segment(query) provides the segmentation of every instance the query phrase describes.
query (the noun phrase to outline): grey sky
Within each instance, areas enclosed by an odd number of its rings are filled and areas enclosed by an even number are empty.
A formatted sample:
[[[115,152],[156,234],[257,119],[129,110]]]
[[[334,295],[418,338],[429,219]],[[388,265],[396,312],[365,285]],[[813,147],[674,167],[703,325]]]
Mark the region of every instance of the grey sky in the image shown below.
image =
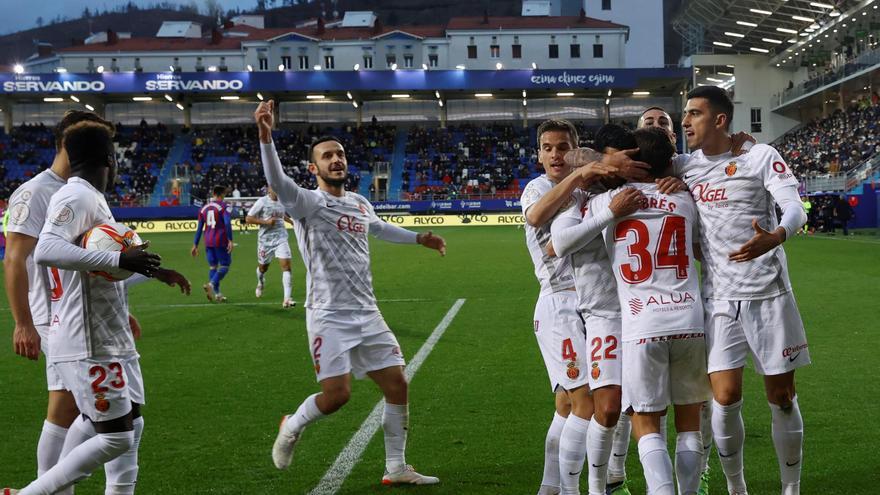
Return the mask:
[[[130,0],[0,0],[0,35],[36,27],[36,18],[41,17],[48,22],[59,14],[69,18],[78,18],[87,5],[90,9],[109,10],[125,4]],[[238,7],[245,9],[254,8],[256,0],[219,0],[220,5],[226,10]],[[176,4],[195,4],[204,12],[205,0],[164,0],[169,3]],[[135,5],[142,6],[158,3],[158,0],[131,0]]]

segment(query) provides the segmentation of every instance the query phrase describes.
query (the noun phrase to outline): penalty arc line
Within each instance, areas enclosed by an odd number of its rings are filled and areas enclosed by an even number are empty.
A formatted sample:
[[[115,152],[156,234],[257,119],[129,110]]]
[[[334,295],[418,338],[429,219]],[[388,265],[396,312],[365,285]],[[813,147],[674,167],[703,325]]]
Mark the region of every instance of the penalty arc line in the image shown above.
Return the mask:
[[[333,465],[329,468],[315,488],[311,491],[309,495],[333,495],[338,491],[354,467],[359,461],[369,442],[381,425],[385,401],[381,399],[376,405],[346,446],[338,456]],[[413,377],[451,323],[466,300],[458,299],[449,310],[414,357],[407,365],[405,369],[405,375],[408,381]]]

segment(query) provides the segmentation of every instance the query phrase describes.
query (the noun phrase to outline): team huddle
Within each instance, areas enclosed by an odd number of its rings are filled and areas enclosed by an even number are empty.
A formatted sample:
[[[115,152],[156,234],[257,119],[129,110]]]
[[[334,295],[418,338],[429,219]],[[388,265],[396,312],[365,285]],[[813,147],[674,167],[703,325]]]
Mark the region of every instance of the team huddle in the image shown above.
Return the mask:
[[[646,110],[635,132],[609,123],[596,134],[595,150],[577,149],[577,129],[568,121],[550,120],[538,127],[539,160],[546,173],[530,182],[522,194],[527,244],[541,288],[535,311],[534,329],[556,399],[556,411],[547,434],[541,494],[577,494],[586,462],[590,495],[628,492],[625,463],[631,433],[635,438],[651,495],[689,494],[708,493],[708,461],[714,439],[730,494],[747,494],[743,465],[742,374],[748,354],[764,377],[784,495],[799,494],[803,427],[794,387],[794,369],[810,363],[806,339],[789,281],[782,243],[806,221],[794,177],[775,149],[727,134],[734,107],[723,89],[702,86],[689,94],[683,125],[691,155],[676,155],[670,116],[660,108]],[[116,175],[112,125],[90,112],[71,111],[56,126],[56,157],[51,167],[20,187],[12,196],[5,283],[16,325],[13,339],[16,353],[34,360],[45,353],[49,405],[37,449],[38,478],[20,490],[4,489],[4,494],[71,494],[75,484],[102,466],[106,473],[106,495],[135,493],[145,397],[136,343],[141,327],[128,310],[128,287],[154,278],[190,294],[190,283],[142,244],[115,252],[85,249],[82,239],[95,227],[116,222],[102,194]],[[306,325],[309,350],[320,389],[282,419],[270,456],[278,469],[288,469],[305,428],[344,406],[351,396],[351,376],[373,379],[385,397],[382,424],[386,457],[382,484],[437,484],[440,479],[418,473],[405,459],[409,410],[403,350],[380,312],[373,290],[368,234],[388,242],[421,245],[445,255],[446,241],[430,232],[416,233],[382,221],[366,198],[344,189],[348,171],[344,147],[334,136],[316,139],[308,149],[309,171],[317,178],[318,190],[307,190],[285,175],[273,142],[274,101],[261,103],[255,113],[268,192],[247,213],[246,222],[259,225],[255,296],[262,297],[268,265],[277,257],[282,268],[283,307],[293,307],[287,223],[292,225],[306,270]],[[201,212],[191,254],[197,256],[203,228],[210,281],[203,287],[210,301],[225,302],[220,283],[229,270],[233,248],[230,207],[224,202],[226,187],[217,187]],[[665,410],[673,405],[676,435],[675,464],[667,451]],[[95,274],[120,269],[135,273],[123,281]],[[701,261],[702,283],[695,265]],[[777,222],[776,204],[784,213]]]
[[[791,289],[782,242],[796,233],[807,220],[798,196],[798,183],[776,150],[727,133],[734,107],[724,89],[706,86],[689,92],[682,125],[691,154],[676,155],[671,118],[660,108],[646,109],[635,132],[610,123],[597,132],[594,149],[575,149],[579,139],[575,127],[567,121],[547,121],[538,128],[539,159],[546,173],[527,184],[521,202],[526,222],[526,240],[541,288],[535,310],[534,329],[556,399],[556,412],[547,433],[544,474],[539,494],[577,494],[586,461],[590,495],[629,493],[624,466],[631,432],[635,440],[650,495],[708,494],[708,461],[714,439],[730,495],[748,494],[743,465],[742,379],[746,358],[751,355],[758,373],[764,376],[783,495],[799,494],[803,427],[794,387],[794,370],[810,362],[805,333]],[[674,465],[667,449],[665,411],[673,405],[676,434]],[[701,261],[702,285],[697,272],[695,261]],[[776,205],[784,212],[777,220]]]

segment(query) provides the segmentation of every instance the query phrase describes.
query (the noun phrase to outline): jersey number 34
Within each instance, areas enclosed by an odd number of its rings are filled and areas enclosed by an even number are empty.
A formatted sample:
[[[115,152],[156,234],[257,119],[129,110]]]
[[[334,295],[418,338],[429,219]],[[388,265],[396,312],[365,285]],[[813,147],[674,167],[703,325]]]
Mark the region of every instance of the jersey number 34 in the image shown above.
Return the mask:
[[[654,269],[674,269],[678,279],[684,279],[688,277],[689,259],[686,249],[686,225],[684,217],[676,215],[669,215],[664,218],[659,237],[653,255],[648,250],[651,241],[648,227],[643,221],[635,219],[627,219],[617,224],[615,231],[615,241],[619,243],[627,240],[630,231],[634,234],[634,241],[628,247],[628,253],[630,257],[635,259],[619,266],[620,275],[625,282],[632,284],[638,284],[650,279]]]

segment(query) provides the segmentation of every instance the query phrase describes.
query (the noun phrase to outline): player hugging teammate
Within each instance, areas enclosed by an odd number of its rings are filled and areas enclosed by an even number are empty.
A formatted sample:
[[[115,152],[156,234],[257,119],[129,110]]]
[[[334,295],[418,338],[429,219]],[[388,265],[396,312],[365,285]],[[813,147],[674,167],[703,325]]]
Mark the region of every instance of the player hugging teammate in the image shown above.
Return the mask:
[[[713,430],[730,495],[747,494],[743,471],[742,372],[746,355],[751,354],[764,380],[773,418],[773,438],[780,466],[783,495],[798,494],[803,430],[794,388],[794,368],[809,363],[805,334],[791,290],[782,243],[806,221],[797,193],[797,182],[777,152],[767,145],[757,145],[741,155],[742,135],[730,136],[728,130],[734,107],[724,89],[703,86],[689,93],[683,126],[692,155],[675,155],[671,121],[663,109],[649,108],[639,123],[646,128],[634,132],[609,124],[597,133],[597,152],[581,149],[563,159],[566,151],[544,146],[553,137],[539,132],[540,160],[547,173],[529,183],[521,199],[527,223],[527,242],[542,287],[534,327],[554,386],[563,388],[572,405],[578,399],[553,376],[557,361],[589,374],[590,406],[567,414],[566,400],[557,400],[557,415],[548,434],[544,478],[539,494],[577,493],[577,481],[587,452],[590,494],[628,493],[623,468],[629,432],[613,434],[620,410],[630,415],[650,494],[708,494],[707,461]],[[569,290],[572,284],[578,293],[548,319],[541,308],[547,295]],[[676,447],[674,468],[667,450],[664,416],[669,403],[675,407]],[[576,310],[581,319],[583,336],[571,335],[570,340],[550,338],[576,322],[560,317]],[[701,290],[694,259],[701,256],[703,274]],[[576,147],[576,133],[571,131],[566,148]],[[777,203],[784,212],[778,224],[773,209]],[[704,194],[708,189],[723,191],[723,205],[718,194]],[[558,451],[550,449],[555,432]],[[801,350],[786,356],[786,349]]]

